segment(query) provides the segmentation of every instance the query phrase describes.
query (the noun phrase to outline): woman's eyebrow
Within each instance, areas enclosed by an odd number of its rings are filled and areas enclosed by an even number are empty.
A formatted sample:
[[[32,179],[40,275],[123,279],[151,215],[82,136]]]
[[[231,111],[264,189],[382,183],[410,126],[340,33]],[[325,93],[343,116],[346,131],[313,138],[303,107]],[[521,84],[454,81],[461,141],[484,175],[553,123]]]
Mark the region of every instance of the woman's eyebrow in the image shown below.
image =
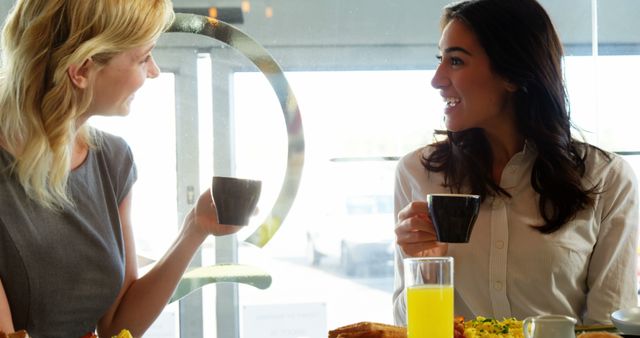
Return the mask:
[[[459,47],[455,46],[453,47],[449,47],[445,49],[444,48],[443,54],[454,52],[461,52],[470,56],[472,56],[472,53],[462,47]]]
[[[143,54],[146,54],[150,52],[154,49],[156,45],[154,44],[146,50]]]

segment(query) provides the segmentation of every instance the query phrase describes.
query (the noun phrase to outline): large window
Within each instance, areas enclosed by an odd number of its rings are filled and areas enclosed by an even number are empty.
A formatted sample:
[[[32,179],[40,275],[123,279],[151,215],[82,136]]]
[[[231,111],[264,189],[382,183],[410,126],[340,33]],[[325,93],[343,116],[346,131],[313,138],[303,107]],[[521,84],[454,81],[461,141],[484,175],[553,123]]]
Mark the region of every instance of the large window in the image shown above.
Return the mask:
[[[274,287],[266,291],[248,289],[241,292],[241,316],[245,315],[245,327],[254,325],[255,316],[246,317],[253,307],[265,309],[267,303],[285,319],[296,315],[301,309],[282,305],[306,305],[311,312],[319,304],[325,306],[326,323],[329,328],[360,321],[392,322],[391,301],[393,274],[389,265],[392,251],[385,251],[394,242],[392,205],[393,177],[397,156],[430,141],[434,129],[442,128],[442,103],[438,93],[428,85],[434,71],[424,70],[404,71],[291,72],[287,74],[305,107],[303,111],[309,155],[304,180],[296,206],[275,244],[260,251],[268,253],[269,261],[254,249],[241,250],[241,261],[255,261],[272,268],[275,280]],[[640,117],[628,115],[623,102],[614,100],[620,95],[634,95],[633,75],[617,80],[617,86],[605,85],[615,79],[612,74],[620,74],[631,65],[640,65],[640,56],[567,56],[563,62],[576,130],[589,141],[606,149],[622,153],[640,174],[640,162],[634,152],[640,150],[640,140],[633,137],[621,137],[616,131],[631,135]],[[234,82],[237,102],[260,92],[270,92],[260,73],[238,74]],[[250,114],[255,108],[237,103],[238,114]],[[350,255],[367,258],[350,262]],[[640,72],[639,66],[629,72]],[[349,244],[357,249],[349,250]],[[249,127],[238,125],[240,129]]]
[[[394,216],[392,211],[393,175],[397,158],[432,140],[433,128],[441,128],[443,101],[429,83],[435,70],[441,8],[450,1],[401,0],[393,1],[361,0],[288,1],[284,0],[221,1],[220,6],[242,8],[242,21],[231,22],[265,47],[284,70],[300,106],[306,146],[305,163],[300,186],[292,208],[275,237],[262,249],[243,243],[269,213],[283,180],[287,153],[286,134],[280,106],[265,76],[244,55],[206,37],[168,34],[160,40],[155,54],[165,74],[148,82],[137,96],[132,113],[126,118],[94,119],[91,123],[126,138],[132,146],[141,176],[134,190],[134,225],[141,266],[156,259],[167,249],[194,197],[206,188],[212,175],[221,173],[264,180],[264,189],[258,212],[247,229],[228,239],[207,241],[192,266],[229,261],[261,267],[273,276],[272,286],[263,291],[243,284],[235,288],[207,286],[179,303],[169,305],[146,337],[219,338],[324,338],[328,329],[359,321],[392,322],[392,307]],[[552,16],[566,48],[565,71],[574,122],[586,139],[605,149],[623,153],[640,176],[640,107],[634,101],[640,91],[640,3],[636,0],[540,0]],[[210,7],[211,1],[173,0],[174,7]],[[3,1],[0,10],[8,9]]]
[[[262,249],[240,244],[238,262],[263,267],[273,275],[273,285],[266,291],[242,285],[239,289],[239,331],[242,337],[288,337],[288,333],[321,336],[330,328],[363,320],[391,323],[393,221],[392,207],[393,173],[398,155],[431,140],[433,130],[441,127],[441,99],[429,85],[433,70],[340,71],[288,72],[287,76],[295,90],[302,108],[307,149],[306,167],[296,203],[273,242]],[[266,198],[273,198],[284,168],[283,152],[285,132],[280,120],[280,109],[264,76],[258,72],[236,72],[233,78],[234,144],[238,155],[235,161],[236,175],[274,180],[275,184],[267,184]],[[634,138],[618,137],[613,131],[631,127],[610,118],[599,121],[599,100],[607,101],[605,110],[615,114],[625,110],[617,110],[622,103],[615,100],[626,87],[631,96],[632,82],[615,86],[596,86],[596,63],[600,74],[622,73],[630,64],[640,64],[640,56],[568,56],[565,60],[565,70],[575,123],[587,139],[605,148],[628,154],[636,150],[637,143]],[[142,220],[147,211],[142,211],[137,234],[142,252],[163,250],[174,229],[169,227],[166,233],[157,232],[157,221],[150,223]],[[140,104],[129,119],[143,124],[151,117],[144,111],[153,111],[157,134],[170,135],[173,127],[171,114],[165,118],[156,95],[150,95],[149,105]],[[165,140],[166,146],[156,143],[148,150],[141,150],[149,136],[135,138],[135,127],[128,134],[139,162],[150,162],[156,148],[171,148],[172,140]],[[163,178],[147,173],[145,165],[140,164],[142,181],[156,182],[147,190],[142,182],[140,190],[156,193],[159,186],[172,187],[158,182],[172,182],[170,169]],[[177,309],[170,307],[154,327],[177,334],[176,325]],[[149,85],[149,90],[173,90],[172,76],[167,75]],[[215,317],[214,293],[205,290],[205,315]],[[625,155],[636,170],[640,172],[639,156]],[[215,337],[215,331],[205,319],[203,332]],[[238,235],[239,241],[254,229],[250,227]],[[618,117],[632,125],[636,117]],[[160,195],[173,200],[175,193],[169,191]],[[124,133],[121,120],[113,132]],[[208,263],[214,263],[212,250],[207,251]],[[154,159],[161,162],[172,161],[171,157]],[[158,199],[142,193],[146,200]],[[112,123],[111,118],[99,123]],[[200,67],[206,67],[206,57]],[[172,152],[159,151],[166,156]]]
[[[204,189],[215,166],[202,165],[216,162],[216,155],[210,143],[229,142],[232,153],[223,155],[234,163],[228,168],[236,176],[259,178],[265,181],[261,210],[246,230],[238,234],[235,261],[261,267],[273,275],[273,285],[265,291],[241,284],[237,289],[237,300],[223,290],[206,287],[200,295],[202,314],[194,317],[188,308],[169,308],[150,333],[156,336],[180,336],[175,319],[202,326],[201,333],[207,337],[324,337],[328,329],[357,321],[392,322],[391,297],[393,280],[392,255],[394,216],[392,212],[393,173],[398,157],[432,140],[433,129],[441,127],[442,101],[429,83],[433,73],[437,27],[434,23],[423,36],[410,29],[418,43],[402,41],[396,46],[363,43],[341,46],[311,46],[303,34],[300,47],[281,47],[270,35],[263,43],[274,43],[271,52],[281,63],[299,102],[305,134],[306,154],[303,176],[295,203],[275,238],[263,249],[242,243],[267,213],[282,183],[285,163],[286,138],[281,109],[266,78],[238,54],[226,52],[222,58],[215,48],[200,59],[197,81],[201,123],[196,133],[200,141],[200,188]],[[595,33],[580,15],[565,17],[558,7],[549,6],[555,20],[580,20],[583,31],[562,21],[560,34],[572,41],[566,43],[565,73],[575,126],[586,139],[606,149],[623,153],[640,174],[639,140],[633,136],[640,110],[625,99],[634,96],[640,74],[640,57],[631,43],[603,43],[600,47],[608,55],[600,55],[590,43]],[[223,140],[216,139],[211,114],[210,100],[219,105],[220,96],[230,111],[223,125],[230,130]],[[238,325],[227,325],[221,334],[218,299],[232,297],[228,304],[237,304],[233,310]],[[221,248],[211,241],[204,248],[200,264],[214,264]],[[228,77],[215,77],[221,61]],[[140,232],[138,241],[146,244],[152,237]],[[266,28],[283,24],[287,19],[283,23],[264,21]],[[409,29],[398,22],[391,30]],[[152,248],[159,249],[163,239],[157,239]],[[251,21],[243,27],[251,33]],[[590,10],[590,6],[581,3],[579,8]],[[362,31],[371,38],[372,32]],[[290,34],[282,38],[294,39]]]

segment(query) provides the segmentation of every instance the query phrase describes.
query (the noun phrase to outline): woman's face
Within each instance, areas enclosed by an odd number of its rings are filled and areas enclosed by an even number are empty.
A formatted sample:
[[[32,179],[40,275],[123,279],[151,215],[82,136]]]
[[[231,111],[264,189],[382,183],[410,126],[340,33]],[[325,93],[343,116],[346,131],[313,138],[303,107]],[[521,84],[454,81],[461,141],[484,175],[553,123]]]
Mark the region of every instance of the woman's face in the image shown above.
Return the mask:
[[[95,79],[93,91],[93,98],[90,106],[88,110],[88,115],[119,116],[124,116],[128,114],[130,110],[130,105],[134,97],[135,93],[144,83],[147,78],[155,78],[161,73],[151,54],[154,44],[149,44],[144,46],[136,48],[117,54],[104,66],[98,70]]]
[[[489,59],[473,32],[463,23],[454,19],[445,26],[439,44],[441,61],[431,82],[432,86],[439,90],[445,102],[445,123],[447,130],[457,132],[472,128],[493,129],[500,128],[506,123],[512,123],[514,114],[513,105],[510,99],[512,94],[517,88],[500,76],[492,72]]]

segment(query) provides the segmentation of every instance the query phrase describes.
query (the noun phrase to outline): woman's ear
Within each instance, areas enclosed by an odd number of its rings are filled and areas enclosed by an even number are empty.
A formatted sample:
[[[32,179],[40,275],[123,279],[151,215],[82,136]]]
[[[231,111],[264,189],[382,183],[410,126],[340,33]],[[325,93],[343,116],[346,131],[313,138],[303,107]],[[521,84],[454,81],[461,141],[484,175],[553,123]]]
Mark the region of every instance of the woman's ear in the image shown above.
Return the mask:
[[[506,90],[512,93],[517,92],[520,87],[520,86],[513,82],[509,80],[505,80],[505,86]]]
[[[95,65],[91,59],[86,59],[81,65],[75,64],[70,65],[67,71],[69,77],[72,83],[77,87],[81,89],[87,88],[89,84],[90,76],[92,70]]]

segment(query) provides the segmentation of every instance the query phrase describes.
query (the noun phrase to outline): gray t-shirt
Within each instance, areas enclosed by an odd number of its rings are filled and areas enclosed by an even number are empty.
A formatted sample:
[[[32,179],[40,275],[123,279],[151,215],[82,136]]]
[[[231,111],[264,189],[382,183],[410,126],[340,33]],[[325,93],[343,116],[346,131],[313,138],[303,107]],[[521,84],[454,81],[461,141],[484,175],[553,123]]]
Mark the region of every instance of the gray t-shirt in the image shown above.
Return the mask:
[[[69,189],[76,206],[57,213],[44,209],[28,198],[14,176],[7,170],[13,157],[0,148],[0,278],[7,294],[15,330],[26,329],[33,338],[76,338],[94,330],[99,319],[114,301],[121,287],[124,275],[125,255],[118,209],[120,203],[128,193],[137,177],[134,161],[129,147],[122,138],[103,133],[103,139],[98,148],[89,150],[88,157],[82,165],[71,172],[69,179]]]

